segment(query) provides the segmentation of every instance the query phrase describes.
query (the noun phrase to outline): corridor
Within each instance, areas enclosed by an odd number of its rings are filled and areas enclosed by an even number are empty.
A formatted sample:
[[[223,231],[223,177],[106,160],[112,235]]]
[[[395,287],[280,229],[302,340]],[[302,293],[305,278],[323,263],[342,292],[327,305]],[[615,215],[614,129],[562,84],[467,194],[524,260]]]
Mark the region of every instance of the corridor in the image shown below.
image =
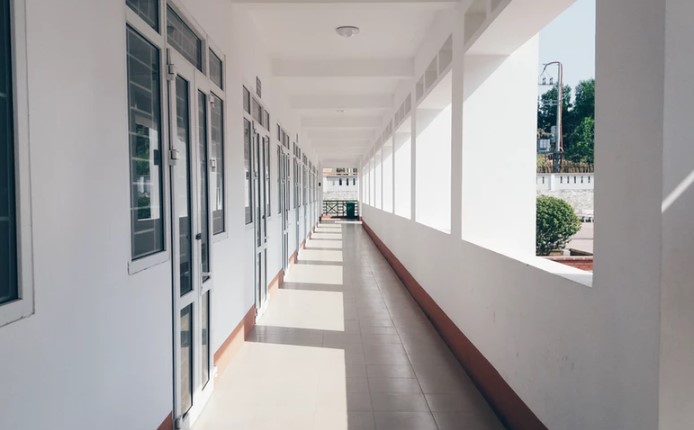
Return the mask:
[[[272,294],[267,311],[258,318],[257,325],[230,364],[217,380],[213,395],[195,426],[195,430],[273,430],[310,429],[449,430],[502,429],[503,427],[433,327],[359,224],[345,223],[321,223],[300,253],[297,263],[289,267],[283,287]]]

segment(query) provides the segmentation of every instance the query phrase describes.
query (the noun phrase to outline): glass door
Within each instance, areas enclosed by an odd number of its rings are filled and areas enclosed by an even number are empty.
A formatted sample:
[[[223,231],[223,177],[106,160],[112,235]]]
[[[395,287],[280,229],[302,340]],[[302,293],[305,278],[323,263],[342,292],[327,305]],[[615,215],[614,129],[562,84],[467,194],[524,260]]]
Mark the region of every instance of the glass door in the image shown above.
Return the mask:
[[[172,241],[174,363],[174,412],[176,428],[188,429],[201,411],[211,392],[213,383],[211,377],[212,355],[210,349],[210,299],[212,284],[210,265],[210,234],[211,212],[209,208],[209,161],[210,99],[205,77],[175,52],[168,52],[170,68],[173,72],[169,78],[170,145],[169,150],[171,187]]]
[[[298,255],[300,244],[300,185],[299,166],[298,157],[295,146],[293,165],[294,189],[294,194],[295,202],[294,200],[295,218],[294,222],[295,226],[295,247],[298,258]]]
[[[288,266],[289,252],[289,212],[290,208],[289,193],[290,182],[289,173],[289,150],[283,145],[279,147],[279,159],[278,161],[280,169],[280,198],[281,206],[280,211],[282,219],[282,266],[285,271]]]
[[[254,227],[255,231],[255,287],[256,309],[258,316],[264,311],[267,300],[267,243],[268,239],[267,232],[267,223],[269,200],[268,191],[269,179],[268,164],[270,138],[254,121],[252,134],[253,170],[254,209],[255,217]]]

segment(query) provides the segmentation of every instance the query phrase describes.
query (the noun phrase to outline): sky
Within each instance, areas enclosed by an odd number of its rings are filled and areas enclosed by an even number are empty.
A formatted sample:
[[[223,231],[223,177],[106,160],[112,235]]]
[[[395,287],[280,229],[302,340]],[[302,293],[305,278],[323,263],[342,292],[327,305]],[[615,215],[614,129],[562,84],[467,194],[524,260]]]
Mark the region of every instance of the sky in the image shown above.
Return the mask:
[[[574,4],[543,29],[540,33],[540,72],[543,68],[542,64],[554,61],[561,61],[564,66],[564,82],[573,88],[581,81],[595,77],[595,0],[577,0]],[[549,66],[548,71],[548,77],[553,76],[556,82],[557,72],[556,66]],[[540,92],[544,93],[549,87],[540,87]]]

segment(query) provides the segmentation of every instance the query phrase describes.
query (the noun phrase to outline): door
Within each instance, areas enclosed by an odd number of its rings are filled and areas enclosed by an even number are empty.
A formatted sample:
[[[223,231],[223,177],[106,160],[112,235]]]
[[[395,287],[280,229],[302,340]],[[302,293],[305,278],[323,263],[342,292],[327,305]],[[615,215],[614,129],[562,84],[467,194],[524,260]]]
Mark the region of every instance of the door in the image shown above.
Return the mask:
[[[278,147],[278,160],[280,184],[279,192],[280,196],[279,200],[280,204],[280,211],[282,230],[282,267],[285,271],[288,267],[288,262],[289,256],[288,252],[289,240],[289,220],[288,216],[289,212],[289,203],[288,192],[290,184],[289,183],[289,173],[288,150],[282,145]]]
[[[253,160],[253,174],[254,206],[255,220],[254,224],[255,234],[255,290],[256,312],[259,316],[264,311],[267,300],[267,243],[268,239],[267,232],[269,198],[268,194],[269,174],[268,169],[269,145],[270,137],[256,125],[254,121],[253,128],[253,140],[252,144]]]
[[[212,279],[210,267],[211,213],[209,206],[209,92],[205,87],[206,79],[195,69],[174,52],[169,52],[170,74],[169,89],[170,135],[169,150],[171,186],[173,305],[174,411],[176,428],[188,429],[200,413],[212,390],[213,384],[211,376],[212,356],[210,349],[210,314]]]
[[[300,249],[300,203],[300,193],[301,187],[299,162],[298,161],[298,157],[295,153],[294,163],[293,161],[294,190],[295,204],[294,203],[295,215],[295,247],[297,255]]]

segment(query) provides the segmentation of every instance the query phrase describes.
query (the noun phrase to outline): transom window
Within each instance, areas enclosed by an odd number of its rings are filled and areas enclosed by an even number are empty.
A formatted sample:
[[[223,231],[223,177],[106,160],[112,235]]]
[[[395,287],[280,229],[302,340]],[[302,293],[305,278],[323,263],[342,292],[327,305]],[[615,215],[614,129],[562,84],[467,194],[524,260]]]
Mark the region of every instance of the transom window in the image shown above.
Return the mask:
[[[156,31],[158,32],[160,27],[159,10],[159,2],[151,0],[126,0],[126,4],[139,16]]]
[[[209,72],[210,80],[221,89],[223,89],[223,63],[222,59],[217,56],[211,49],[209,52]]]
[[[202,41],[195,33],[179,16],[169,5],[167,8],[167,39],[169,44],[177,50],[180,54],[194,65],[198,70],[203,71],[203,45]]]

